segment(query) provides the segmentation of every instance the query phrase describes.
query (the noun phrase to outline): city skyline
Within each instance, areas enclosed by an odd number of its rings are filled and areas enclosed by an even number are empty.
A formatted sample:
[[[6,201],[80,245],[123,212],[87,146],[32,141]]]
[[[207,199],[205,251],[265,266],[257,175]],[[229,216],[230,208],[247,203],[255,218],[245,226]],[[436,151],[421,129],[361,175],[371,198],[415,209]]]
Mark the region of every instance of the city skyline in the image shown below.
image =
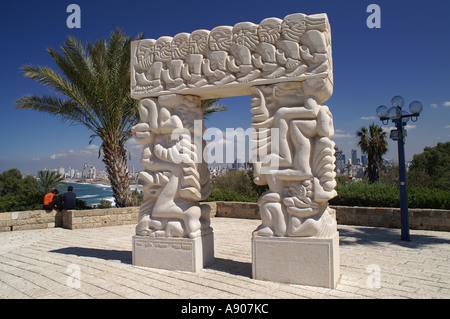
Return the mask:
[[[75,1],[81,7],[81,28],[69,29],[66,24],[68,1],[44,1],[7,2],[0,14],[2,41],[8,45],[0,54],[4,63],[0,79],[3,88],[0,103],[2,110],[0,121],[0,172],[15,167],[25,174],[36,172],[44,167],[79,166],[86,161],[99,168],[104,166],[99,155],[100,140],[95,139],[88,145],[92,133],[82,126],[71,126],[47,114],[31,111],[14,110],[14,101],[27,94],[55,95],[52,91],[24,77],[19,68],[26,64],[55,67],[46,49],[50,47],[57,50],[69,34],[83,42],[106,38],[116,26],[132,37],[144,31],[146,39],[202,29],[210,30],[215,26],[247,21],[257,22],[266,17],[282,17],[295,12],[310,14],[326,12],[329,18],[332,32],[334,73],[334,94],[326,103],[333,114],[335,131],[333,140],[349,159],[353,148],[358,150],[356,131],[373,123],[383,127],[388,133],[393,125],[385,126],[376,118],[375,111],[380,104],[390,106],[391,97],[402,94],[407,105],[414,100],[422,101],[425,109],[416,123],[407,123],[406,158],[409,162],[415,154],[421,153],[423,149],[450,140],[450,62],[450,45],[446,15],[450,8],[450,3],[436,0],[424,1],[375,1],[381,9],[381,28],[369,28],[367,8],[373,1],[317,1],[306,3],[287,0],[280,6],[273,6],[273,1],[228,1],[219,15],[210,13],[211,3],[204,1],[192,1],[192,5],[185,6],[168,3],[152,3],[145,1],[130,1],[125,7],[121,1]],[[249,128],[251,123],[250,97],[244,96],[221,99],[219,103],[228,106],[228,111],[211,115],[205,122],[206,127],[226,132],[227,128]],[[126,145],[132,157],[128,164],[140,169],[141,146],[132,139]],[[389,152],[384,156],[391,160],[397,160],[397,145],[388,138]]]

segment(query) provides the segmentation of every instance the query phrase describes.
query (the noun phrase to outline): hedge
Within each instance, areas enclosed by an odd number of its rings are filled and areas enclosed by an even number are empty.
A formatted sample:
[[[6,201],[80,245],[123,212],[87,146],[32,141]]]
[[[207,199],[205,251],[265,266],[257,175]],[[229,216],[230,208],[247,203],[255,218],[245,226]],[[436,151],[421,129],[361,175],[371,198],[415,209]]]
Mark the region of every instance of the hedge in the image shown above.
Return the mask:
[[[369,184],[361,182],[354,182],[346,184],[338,184],[336,188],[339,195],[331,200],[328,204],[338,206],[351,206],[374,207],[389,207],[400,208],[400,196],[398,187],[388,185],[380,183]],[[450,190],[408,187],[408,208],[445,209],[450,210]],[[213,186],[211,194],[206,201],[228,201],[251,202],[257,202],[257,197],[245,195],[229,189],[221,189]]]
[[[235,191],[227,189],[223,189],[212,186],[212,191],[210,195],[210,196],[205,200],[209,202],[214,201],[227,201],[248,202],[256,202],[258,198],[256,197],[250,196],[243,194],[241,194]]]
[[[391,207],[400,208],[400,195],[399,188],[380,183],[369,184],[357,182],[346,184],[338,184],[337,188],[338,196],[330,201],[330,205],[343,206],[383,207]],[[450,209],[450,191],[446,190],[423,188],[418,188],[408,187],[408,208],[415,208],[444,209]]]

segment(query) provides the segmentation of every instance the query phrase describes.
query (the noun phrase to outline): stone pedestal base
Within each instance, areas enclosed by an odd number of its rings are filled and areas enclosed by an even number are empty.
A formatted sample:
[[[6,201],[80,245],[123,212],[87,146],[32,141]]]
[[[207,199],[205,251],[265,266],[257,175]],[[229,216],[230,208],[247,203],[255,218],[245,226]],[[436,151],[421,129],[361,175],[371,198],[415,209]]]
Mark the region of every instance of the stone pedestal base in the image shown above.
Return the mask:
[[[338,232],[333,238],[315,238],[293,237],[273,237],[253,236],[252,243],[252,274],[254,279],[322,287],[335,289],[338,283],[340,275],[339,242]]]
[[[133,241],[132,264],[138,266],[170,270],[176,270],[196,272],[211,264],[214,260],[214,237],[212,232],[194,239],[186,238],[179,238],[173,237],[169,238],[140,236],[133,236]]]

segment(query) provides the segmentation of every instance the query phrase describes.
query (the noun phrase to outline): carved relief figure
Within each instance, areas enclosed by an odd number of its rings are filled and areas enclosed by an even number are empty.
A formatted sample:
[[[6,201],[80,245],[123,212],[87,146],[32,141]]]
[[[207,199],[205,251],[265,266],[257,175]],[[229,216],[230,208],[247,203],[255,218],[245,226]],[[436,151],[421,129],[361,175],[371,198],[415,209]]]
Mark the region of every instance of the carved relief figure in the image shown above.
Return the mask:
[[[211,230],[209,226],[209,206],[197,204],[200,200],[204,200],[209,194],[209,172],[205,162],[197,163],[196,159],[197,155],[196,146],[193,142],[193,120],[202,118],[199,98],[191,96],[168,95],[155,99],[145,99],[141,101],[139,107],[141,122],[132,128],[133,135],[137,142],[144,146],[141,163],[145,169],[139,176],[139,185],[144,191],[144,199],[140,211],[138,224],[136,230],[136,235],[171,237],[184,237],[195,238]]]
[[[271,79],[279,77],[285,73],[285,68],[279,65],[283,62],[282,55],[277,51],[276,44],[281,36],[281,26],[282,20],[278,18],[268,18],[261,21],[258,30],[259,44],[253,56],[253,63],[257,68],[261,69],[265,78]]]
[[[235,81],[235,76],[229,73],[227,65],[229,62],[228,58],[232,43],[232,26],[219,26],[211,30],[209,37],[209,46],[206,54],[207,58],[203,62],[203,73],[216,85],[222,85]]]
[[[208,39],[210,31],[206,30],[196,30],[190,35],[189,44],[189,53],[187,61],[188,61],[188,68],[185,68],[184,73],[185,80],[189,80],[188,87],[200,87],[207,84],[207,80],[202,76],[202,70],[203,58],[206,53],[206,51],[208,44]]]
[[[262,152],[265,157],[255,164],[255,183],[262,185],[269,185],[269,191],[262,196],[258,201],[260,208],[262,224],[257,231],[258,236],[329,236],[337,230],[332,210],[328,209],[328,200],[336,196],[334,189],[336,185],[334,167],[334,143],[329,139],[334,133],[331,114],[328,107],[319,105],[317,99],[306,88],[290,82],[264,87],[255,87],[252,97],[254,107],[251,112],[257,115],[253,117],[253,127],[258,130],[275,128],[279,130],[279,134],[275,140],[273,136],[268,137],[255,136],[260,139],[257,152]],[[273,162],[277,163],[277,167],[269,167]]]
[[[164,70],[165,75],[164,77],[167,84],[167,88],[173,88],[177,90],[184,88],[186,85],[182,76],[182,70],[185,64],[185,60],[188,54],[189,50],[189,33],[180,33],[175,35],[171,43],[171,52],[172,58],[168,64],[168,70]]]
[[[234,59],[230,58],[229,70],[237,74],[238,81],[242,83],[249,82],[259,77],[261,72],[257,69],[255,69],[252,63],[252,53],[257,47],[259,42],[257,33],[258,25],[250,22],[242,22],[235,25],[232,30],[233,35],[232,52]]]
[[[154,62],[152,67],[153,85],[154,88],[148,93],[153,93],[158,92],[164,89],[163,83],[161,79],[165,82],[171,82],[167,76],[167,71],[165,67],[169,62],[172,58],[171,51],[171,45],[172,37],[164,36],[155,41],[155,45],[154,58]]]
[[[300,42],[302,37],[306,30],[306,21],[305,19],[306,15],[298,13],[286,16],[283,21],[281,27],[282,39],[278,43],[278,48],[284,53],[286,62],[287,76],[292,77],[300,75],[306,71],[308,67],[303,63],[300,54]]]
[[[134,74],[137,85],[143,86],[147,86],[148,90],[159,86],[161,82],[154,80],[156,77],[154,63],[154,56],[155,46],[156,40],[152,39],[146,39],[139,42],[136,53],[137,57],[137,65],[133,66],[134,70]]]

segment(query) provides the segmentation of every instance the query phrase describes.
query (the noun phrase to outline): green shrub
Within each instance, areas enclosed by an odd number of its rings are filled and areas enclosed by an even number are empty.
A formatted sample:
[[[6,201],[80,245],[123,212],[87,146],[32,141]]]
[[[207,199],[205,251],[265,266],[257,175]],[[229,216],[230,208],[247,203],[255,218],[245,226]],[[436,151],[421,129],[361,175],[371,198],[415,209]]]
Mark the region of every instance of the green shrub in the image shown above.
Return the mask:
[[[258,197],[245,195],[229,189],[223,189],[213,186],[212,187],[212,191],[210,195],[206,200],[207,202],[218,201],[227,201],[248,202],[256,202]]]
[[[108,200],[102,199],[101,199],[99,204],[94,207],[98,209],[103,209],[112,208],[112,202]]]
[[[34,178],[30,176],[23,178],[21,172],[17,169],[11,169],[0,173],[0,212],[31,210],[42,209],[42,202],[44,194],[42,192],[38,181]]]
[[[375,207],[391,207],[400,208],[400,195],[398,187],[379,183],[369,184],[358,182],[347,184],[338,184],[336,188],[339,195],[330,201],[330,205],[352,206]],[[450,191],[437,189],[419,188],[408,187],[408,208],[450,209]]]

